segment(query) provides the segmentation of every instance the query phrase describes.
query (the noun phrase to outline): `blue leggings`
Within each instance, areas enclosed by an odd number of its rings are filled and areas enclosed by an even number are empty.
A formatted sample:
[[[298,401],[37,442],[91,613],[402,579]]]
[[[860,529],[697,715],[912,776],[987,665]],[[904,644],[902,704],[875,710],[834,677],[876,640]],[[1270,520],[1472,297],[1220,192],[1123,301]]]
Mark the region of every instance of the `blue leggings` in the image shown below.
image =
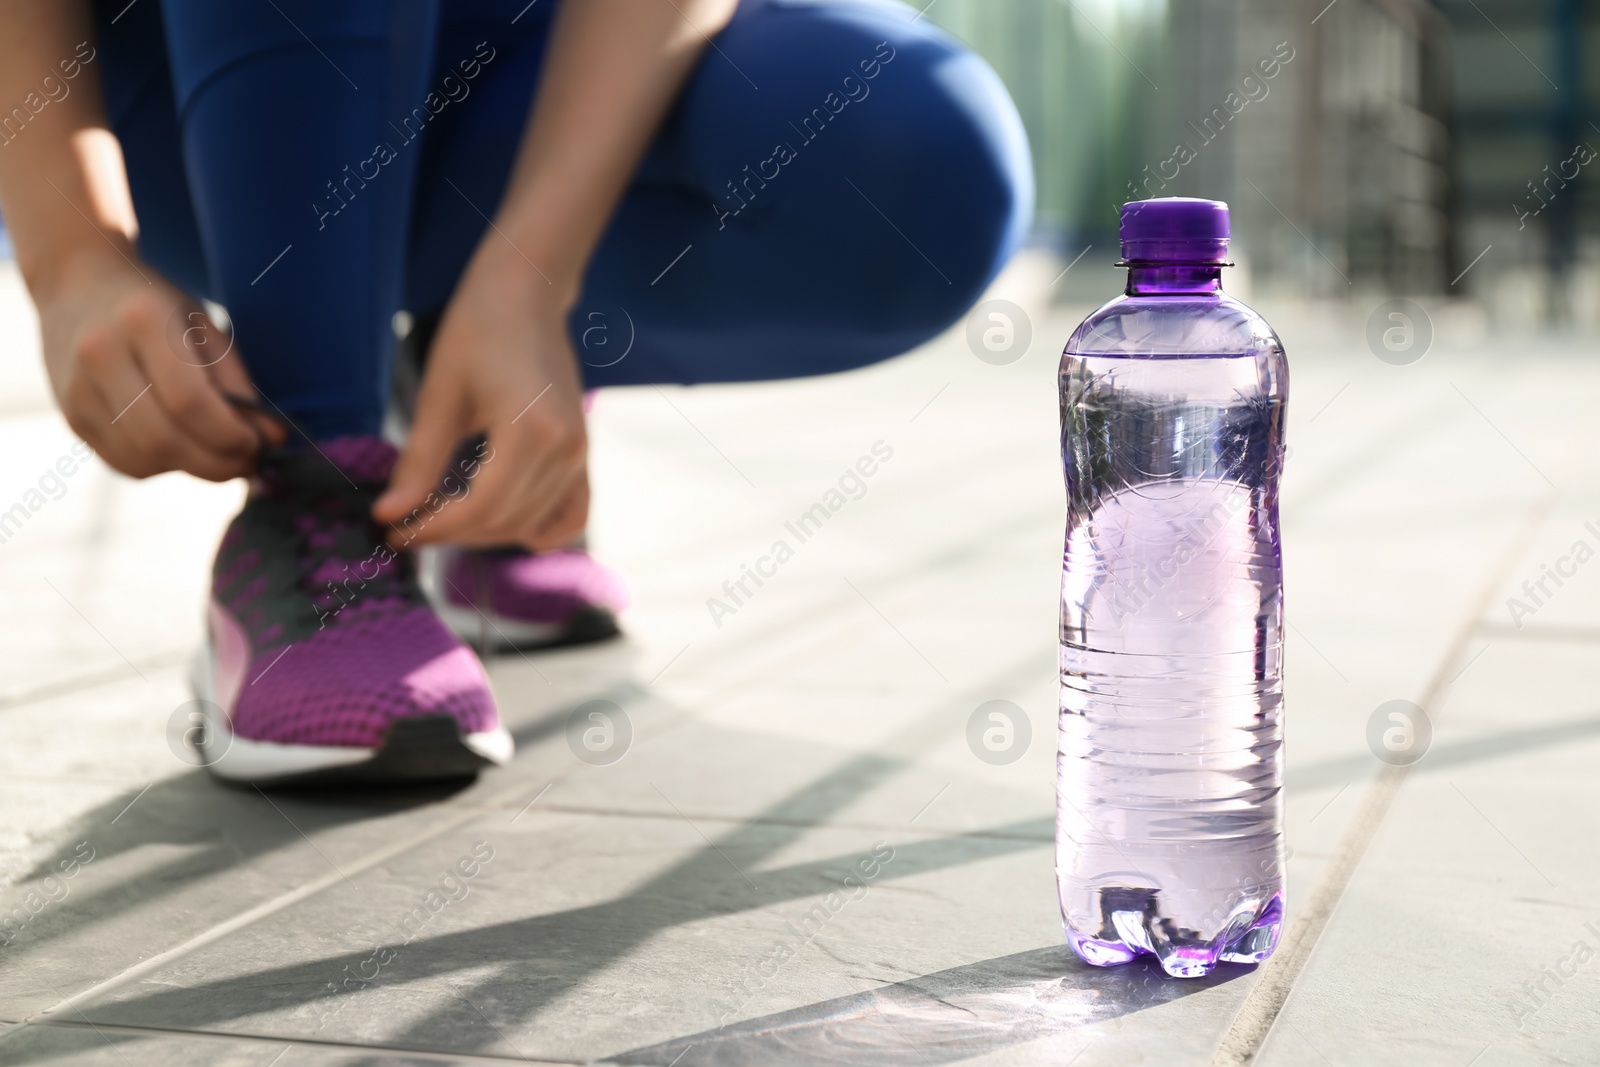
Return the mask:
[[[146,259],[184,290],[226,306],[250,373],[263,392],[313,438],[377,431],[388,399],[396,311],[437,316],[499,204],[537,82],[556,0],[143,0],[96,0],[99,62],[111,123],[123,146]],[[964,313],[1026,234],[1033,191],[1026,141],[1014,107],[990,67],[904,7],[886,0],[746,0],[695,69],[624,196],[590,264],[569,326],[587,386],[770,379],[833,372],[885,359],[934,336]]]

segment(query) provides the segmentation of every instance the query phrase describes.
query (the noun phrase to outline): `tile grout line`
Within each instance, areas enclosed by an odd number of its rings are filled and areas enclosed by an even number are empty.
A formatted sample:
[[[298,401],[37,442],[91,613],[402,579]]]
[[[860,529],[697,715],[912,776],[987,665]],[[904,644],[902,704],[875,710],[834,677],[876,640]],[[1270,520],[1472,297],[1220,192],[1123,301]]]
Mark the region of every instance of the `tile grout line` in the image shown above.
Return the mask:
[[[700,822],[726,825],[731,827],[760,826],[812,829],[862,830],[880,832],[904,830],[899,823],[863,821],[839,822],[834,821],[822,822],[811,819],[784,819],[761,816],[745,816],[699,812],[687,813],[689,817]],[[608,809],[587,805],[553,804],[543,805],[543,811],[611,818],[628,818],[646,820],[679,821],[684,815],[645,809],[622,808]],[[1054,844],[1054,834],[997,833],[992,829],[958,830],[947,828],[945,832],[963,839],[971,838],[984,840],[1027,841],[1042,844]],[[1037,819],[1041,821],[1051,818],[1049,812],[1042,812]],[[491,809],[497,813],[505,809]]]
[[[359,860],[301,886],[228,919],[167,950],[150,957],[59,1002],[13,1023],[17,1031],[32,1025],[78,1026],[71,1022],[46,1018],[63,1011],[78,1009],[94,999],[243,928],[347,880],[344,872],[358,874],[476,819],[505,813],[505,802],[526,794],[528,786],[513,787],[481,802],[458,808],[440,824],[373,852]],[[546,805],[547,810],[576,814],[638,818],[664,814],[641,811],[591,809],[578,805]],[[747,816],[710,816],[704,816],[708,821],[746,824],[752,822],[775,825],[817,826],[834,825],[805,820],[753,819]],[[960,832],[963,837],[1048,842],[1045,838],[980,830]],[[849,827],[861,829],[888,829],[871,823]],[[542,797],[558,775],[539,792]]]
[[[1514,641],[1551,642],[1573,644],[1591,644],[1600,643],[1600,628],[1564,625],[1534,625],[1519,629],[1507,623],[1480,623],[1479,633],[1487,638]]]
[[[369,853],[355,862],[304,884],[219,923],[173,947],[146,958],[116,974],[24,1019],[24,1025],[46,1021],[45,1017],[64,1011],[75,1009],[106,993],[136,980],[167,964],[245,927],[313,896],[325,889],[346,882],[346,873],[360,873],[483,816],[483,809],[476,805],[458,810],[437,825]],[[504,797],[526,793],[527,787],[505,790]]]
[[[314,1039],[191,1029],[127,1023],[89,1023],[65,1020],[38,1021],[35,1025],[53,1029],[85,1030],[94,1028],[112,1033],[121,1033],[146,1039],[163,1036],[211,1042],[233,1042],[255,1044],[284,1045],[340,1051],[354,1051],[425,1058],[446,1063],[530,1064],[534,1067],[581,1067],[579,1061],[538,1059],[530,1060],[520,1056],[501,1056],[479,1053],[450,1052]]]
[[[1247,994],[1218,1043],[1207,1067],[1243,1067],[1256,1057],[1270,1035],[1314,949],[1413,766],[1384,765],[1367,788],[1356,813],[1309,895],[1299,918],[1288,928],[1275,955],[1262,965],[1260,977]],[[1460,659],[1494,597],[1532,543],[1560,496],[1553,492],[1532,508],[1523,526],[1489,576],[1428,685],[1421,703],[1436,722],[1439,716],[1432,707],[1448,686],[1450,668]]]
[[[778,662],[785,665],[804,661],[820,647],[825,649],[851,643],[832,618],[838,605],[852,603],[851,598],[840,595],[802,605],[799,611],[791,612],[787,617],[791,622],[788,632],[801,630],[815,622],[829,631],[795,652],[783,654]],[[974,546],[993,543],[995,538],[1015,529],[1027,520],[1013,515],[1008,521],[993,525],[978,535],[948,543],[936,552],[921,557],[911,565],[899,569],[887,581],[887,585],[895,587],[912,582],[918,574],[938,565],[949,557],[963,555]],[[713,686],[696,698],[695,703],[704,709],[714,707],[749,688],[771,679],[774,665],[764,664],[730,681]],[[756,639],[740,638],[737,646],[758,646],[780,627],[769,626],[765,631],[756,632]],[[1051,507],[1048,514],[1059,515],[1060,507]],[[1030,509],[1025,515],[1043,514],[1037,509]],[[1048,648],[1053,649],[1055,640],[1051,637]]]

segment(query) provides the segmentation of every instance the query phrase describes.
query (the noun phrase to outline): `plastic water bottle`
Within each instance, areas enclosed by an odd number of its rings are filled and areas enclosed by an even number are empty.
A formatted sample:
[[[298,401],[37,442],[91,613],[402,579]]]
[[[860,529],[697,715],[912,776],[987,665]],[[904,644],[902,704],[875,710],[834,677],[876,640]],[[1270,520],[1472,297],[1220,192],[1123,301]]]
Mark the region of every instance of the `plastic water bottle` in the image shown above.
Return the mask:
[[[1219,289],[1230,234],[1227,204],[1204,199],[1164,198],[1128,203],[1121,210],[1121,235],[1128,290],[1083,321],[1065,346],[1059,382],[1068,506],[1061,601],[1057,873],[1062,918],[1073,950],[1090,965],[1115,965],[1149,953],[1173,977],[1205,976],[1221,961],[1255,963],[1272,954],[1283,915],[1281,762],[1282,580],[1277,483],[1284,453],[1287,365],[1279,339],[1260,316]]]

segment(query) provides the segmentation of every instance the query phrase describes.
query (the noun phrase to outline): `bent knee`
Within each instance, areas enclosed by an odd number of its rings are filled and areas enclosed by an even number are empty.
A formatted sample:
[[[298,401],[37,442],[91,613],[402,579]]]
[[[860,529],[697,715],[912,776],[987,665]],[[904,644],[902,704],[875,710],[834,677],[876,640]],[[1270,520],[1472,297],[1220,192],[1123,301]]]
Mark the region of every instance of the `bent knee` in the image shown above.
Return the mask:
[[[886,116],[885,136],[894,136],[900,183],[935,221],[931,242],[948,260],[946,298],[934,328],[940,330],[958,318],[985,290],[1026,237],[1033,218],[1034,182],[1031,154],[1019,114],[999,78],[984,60],[958,45],[942,57],[902,72],[921,102],[915,116]]]
[[[904,302],[891,300],[884,313],[896,314],[898,330],[932,336],[957,319],[982,292],[1026,236],[1033,215],[1034,181],[1028,142],[1017,110],[999,77],[985,61],[936,26],[911,21],[904,7],[875,0],[770,0],[755,7],[768,13],[764,27],[749,26],[763,37],[782,40],[793,67],[775,88],[785,95],[801,152],[815,156],[805,180],[816,183],[818,200],[839,196],[876,219],[879,229],[862,228],[863,240],[880,240],[905,261],[885,282],[907,290]]]

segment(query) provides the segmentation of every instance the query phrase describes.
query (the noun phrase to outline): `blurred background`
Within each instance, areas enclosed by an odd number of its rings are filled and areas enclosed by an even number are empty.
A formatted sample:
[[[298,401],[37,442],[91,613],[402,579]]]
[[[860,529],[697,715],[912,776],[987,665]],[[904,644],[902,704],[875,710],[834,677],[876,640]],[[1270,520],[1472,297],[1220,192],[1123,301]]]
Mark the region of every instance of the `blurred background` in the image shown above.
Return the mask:
[[[1479,302],[1496,325],[1594,325],[1600,317],[1595,185],[1586,173],[1600,143],[1600,85],[1584,85],[1584,60],[1600,50],[1600,5],[1571,0],[915,0],[913,6],[985,55],[1009,87],[1031,136],[1038,179],[1038,240],[1069,261],[1091,245],[1114,253],[1117,206],[1126,200],[1156,195],[1199,195],[1231,202],[1239,269],[1232,288],[1281,299],[1443,295]],[[1060,296],[1089,299],[1104,288],[1097,276],[1086,284],[1063,283]]]
[[[925,14],[982,52],[1008,84],[1031,136],[1039,182],[1038,236],[1068,261],[1089,245],[1115,252],[1116,207],[1126,200],[1161,194],[1225,198],[1233,208],[1237,269],[1229,285],[1274,298],[1458,297],[1480,303],[1496,326],[1594,325],[1597,318],[1597,197],[1587,167],[1600,147],[1600,84],[1585,85],[1583,73],[1600,48],[1600,4],[1563,0],[933,0]],[[1085,271],[1080,286],[1104,281]]]

